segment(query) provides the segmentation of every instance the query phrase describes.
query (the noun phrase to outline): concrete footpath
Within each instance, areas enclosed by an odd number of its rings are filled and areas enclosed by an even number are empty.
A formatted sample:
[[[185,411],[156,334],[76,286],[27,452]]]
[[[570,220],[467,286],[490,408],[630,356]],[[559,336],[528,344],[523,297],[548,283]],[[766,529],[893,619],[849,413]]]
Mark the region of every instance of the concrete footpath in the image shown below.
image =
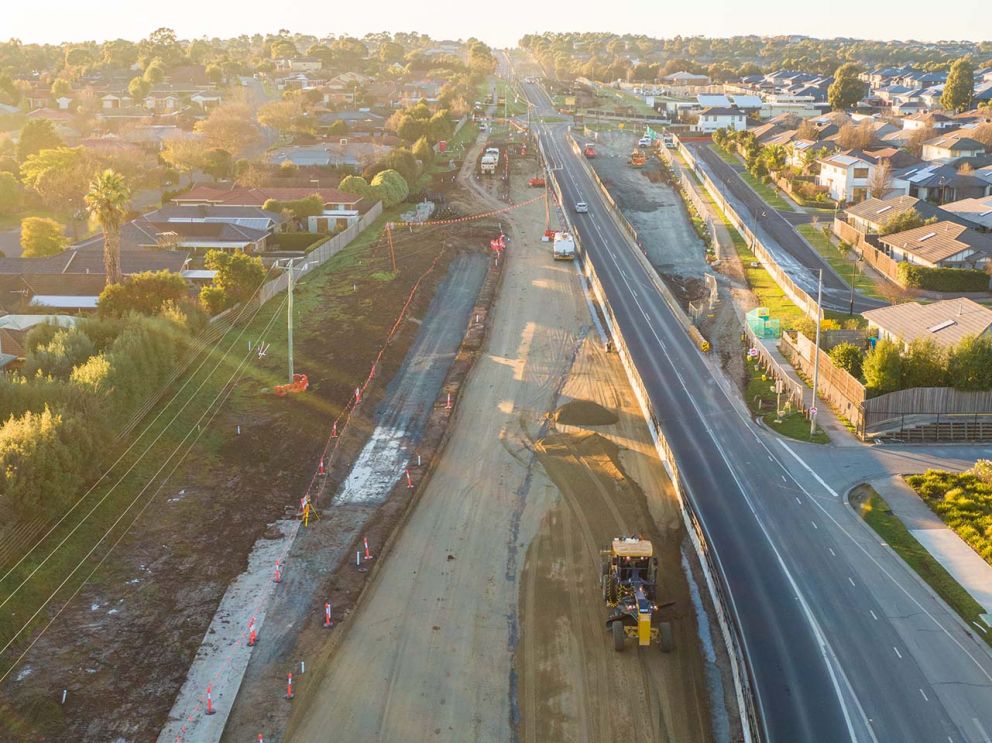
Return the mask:
[[[894,513],[921,544],[988,613],[992,613],[992,567],[937,516],[904,480],[900,475],[872,480],[870,484],[889,505]]]

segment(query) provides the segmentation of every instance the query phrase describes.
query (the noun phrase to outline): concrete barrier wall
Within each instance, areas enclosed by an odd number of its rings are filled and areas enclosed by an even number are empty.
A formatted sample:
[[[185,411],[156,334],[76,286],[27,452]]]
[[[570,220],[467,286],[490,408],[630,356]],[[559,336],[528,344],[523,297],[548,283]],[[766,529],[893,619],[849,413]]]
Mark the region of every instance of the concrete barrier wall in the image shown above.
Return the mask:
[[[654,411],[652,403],[616,321],[590,256],[584,250],[580,236],[573,230],[582,274],[603,313],[608,332],[613,341],[655,444],[656,449],[671,479],[680,504],[680,508],[688,535],[702,567],[707,589],[714,605],[720,630],[728,655],[733,661],[731,668],[744,741],[748,743],[756,739],[756,731],[760,730],[753,694],[753,682],[743,650],[743,642],[736,622],[726,608],[730,604],[727,598],[728,591],[724,577],[709,549],[704,532],[690,500],[686,495],[686,487],[679,472],[677,462]],[[562,192],[554,171],[547,171],[548,182],[554,190],[559,204],[563,203]],[[680,319],[688,320],[676,302],[673,310]],[[664,286],[654,270],[648,266],[657,286]],[[539,143],[543,161],[548,162],[543,149],[543,144]],[[639,249],[633,252],[646,262]]]

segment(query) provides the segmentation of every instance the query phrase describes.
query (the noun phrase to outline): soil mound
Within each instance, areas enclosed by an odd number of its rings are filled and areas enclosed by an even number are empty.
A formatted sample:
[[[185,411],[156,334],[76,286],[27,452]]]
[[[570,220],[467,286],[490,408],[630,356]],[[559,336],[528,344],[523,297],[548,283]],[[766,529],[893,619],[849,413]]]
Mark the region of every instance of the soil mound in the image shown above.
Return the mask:
[[[574,400],[559,407],[555,414],[555,420],[564,425],[587,426],[610,425],[618,422],[618,416],[613,412],[596,403],[585,400]]]

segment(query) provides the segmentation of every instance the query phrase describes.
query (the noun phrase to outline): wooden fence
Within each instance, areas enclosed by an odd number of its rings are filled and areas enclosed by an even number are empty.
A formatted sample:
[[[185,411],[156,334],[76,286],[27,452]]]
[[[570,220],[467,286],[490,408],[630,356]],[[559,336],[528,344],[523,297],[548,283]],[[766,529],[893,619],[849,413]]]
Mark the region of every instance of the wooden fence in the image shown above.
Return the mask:
[[[864,418],[864,432],[866,436],[897,432],[924,425],[963,422],[992,422],[992,391],[963,391],[945,387],[924,387],[901,390],[865,400],[863,404]]]
[[[835,217],[833,223],[833,232],[842,240],[853,247],[856,252],[860,253],[863,259],[883,276],[902,288],[898,270],[899,263],[887,255],[869,241],[872,239],[838,217]]]
[[[829,355],[821,349],[815,349],[814,342],[801,333],[797,333],[795,342],[787,334],[783,334],[779,347],[786,358],[809,379],[813,378],[815,361],[814,350],[819,353],[819,367],[817,391],[821,398],[831,403],[836,410],[860,431],[863,427],[863,407],[866,397],[864,385],[845,370],[835,365]]]
[[[347,228],[322,244],[318,248],[307,254],[305,261],[294,268],[296,278],[321,265],[336,255],[382,214],[382,202],[377,202],[373,207]],[[288,288],[288,271],[282,274],[263,285],[259,293],[259,303],[263,305],[274,296]]]

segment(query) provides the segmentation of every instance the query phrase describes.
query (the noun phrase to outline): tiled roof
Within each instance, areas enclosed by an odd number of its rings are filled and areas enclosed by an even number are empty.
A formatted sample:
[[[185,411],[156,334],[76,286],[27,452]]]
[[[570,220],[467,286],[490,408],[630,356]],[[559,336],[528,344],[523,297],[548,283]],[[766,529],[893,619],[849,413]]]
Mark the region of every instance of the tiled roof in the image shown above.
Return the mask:
[[[936,264],[969,249],[992,255],[992,239],[958,223],[947,220],[943,220],[936,223],[881,237],[881,242],[893,247],[912,254],[928,262]]]
[[[914,302],[903,303],[866,311],[862,314],[869,321],[907,344],[919,338],[930,339],[945,348],[956,346],[964,337],[986,334],[992,324],[992,310],[965,297],[925,304]]]

